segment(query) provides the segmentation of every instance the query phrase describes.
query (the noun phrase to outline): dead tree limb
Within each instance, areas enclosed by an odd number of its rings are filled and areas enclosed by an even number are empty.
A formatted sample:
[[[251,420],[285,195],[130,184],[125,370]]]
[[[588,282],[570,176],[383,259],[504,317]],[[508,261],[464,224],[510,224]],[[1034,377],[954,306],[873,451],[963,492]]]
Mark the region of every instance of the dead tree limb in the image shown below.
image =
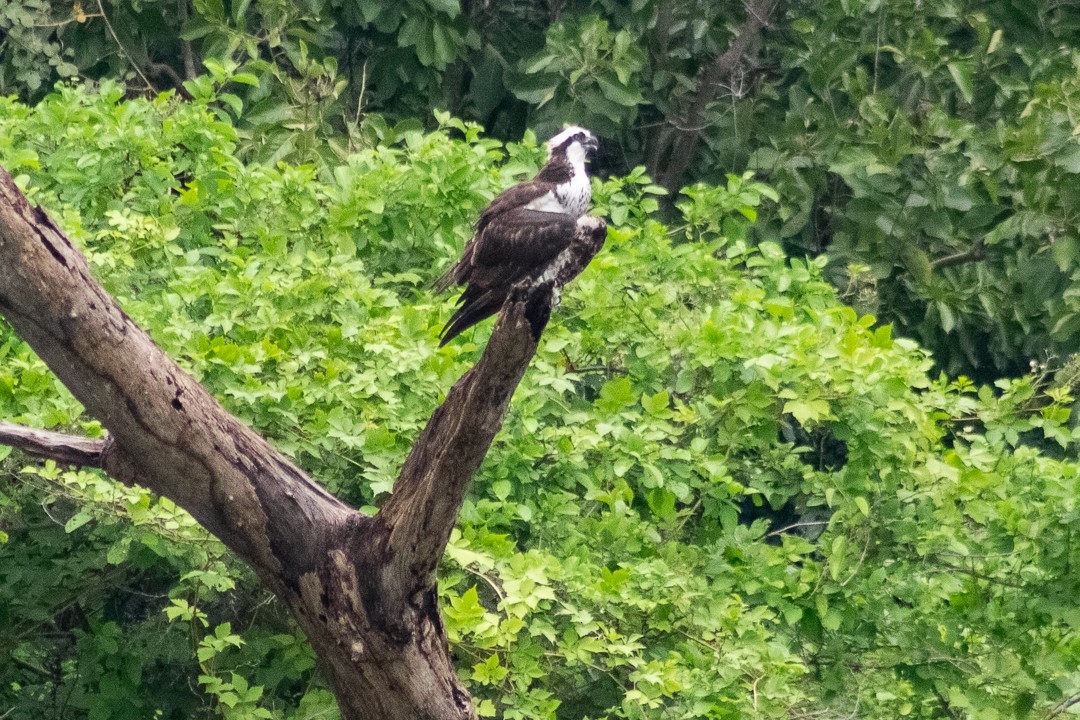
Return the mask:
[[[531,359],[550,310],[555,284],[517,287],[504,306],[481,360],[455,384],[416,442],[391,495],[376,517],[365,516],[336,499],[252,430],[230,415],[202,386],[172,361],[91,277],[86,260],[40,208],[31,207],[6,171],[0,170],[0,313],[109,433],[108,443],[75,441],[3,428],[0,441],[65,462],[98,466],[124,482],[137,482],[175,501],[254,569],[264,583],[289,607],[312,644],[347,720],[459,720],[476,717],[470,697],[456,677],[437,603],[435,572],[470,482],[500,426],[512,394]],[[558,285],[580,272],[603,244],[605,224],[596,218],[581,222]]]
[[[181,39],[180,45],[184,68],[184,80],[194,80],[198,73],[192,44],[192,40]],[[190,0],[177,0],[177,18],[181,29],[187,25],[189,12],[188,7]]]
[[[39,458],[52,459],[60,463],[86,467],[102,468],[103,463],[103,455],[106,448],[106,440],[83,437],[31,428],[0,421],[0,445],[7,445]]]

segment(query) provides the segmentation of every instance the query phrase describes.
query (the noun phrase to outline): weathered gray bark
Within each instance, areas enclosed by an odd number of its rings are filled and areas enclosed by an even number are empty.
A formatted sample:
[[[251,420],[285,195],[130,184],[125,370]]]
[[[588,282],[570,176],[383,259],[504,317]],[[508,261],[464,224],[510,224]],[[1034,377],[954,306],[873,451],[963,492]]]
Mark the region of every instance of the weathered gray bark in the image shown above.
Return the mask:
[[[86,438],[32,428],[0,421],[0,445],[7,445],[19,448],[25,453],[39,457],[56,460],[61,463],[87,467],[101,467],[108,442],[104,439]]]
[[[7,173],[0,168],[0,312],[110,434],[106,442],[36,434],[7,425],[0,426],[0,441],[66,462],[97,466],[125,483],[138,482],[175,501],[255,569],[262,581],[290,608],[312,644],[347,720],[459,720],[476,716],[471,699],[455,674],[437,604],[435,573],[470,481],[500,426],[512,394],[529,363],[550,310],[552,286],[518,288],[504,306],[483,356],[453,387],[416,442],[389,499],[374,517],[363,515],[333,497],[254,432],[226,412],[209,393],[159,349],[90,275],[86,260],[41,209],[30,207]],[[575,262],[560,282],[580,272],[602,245],[606,227],[600,220],[582,224],[575,239]]]

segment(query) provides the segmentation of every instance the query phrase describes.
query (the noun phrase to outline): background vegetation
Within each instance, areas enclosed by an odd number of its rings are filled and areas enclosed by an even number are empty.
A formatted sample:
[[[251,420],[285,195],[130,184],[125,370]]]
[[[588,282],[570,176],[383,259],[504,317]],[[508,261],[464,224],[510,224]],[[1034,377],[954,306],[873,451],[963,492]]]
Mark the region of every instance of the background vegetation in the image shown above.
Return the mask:
[[[0,0],[0,90],[39,100],[58,79],[126,77],[131,93],[172,88],[198,95],[206,88],[183,85],[204,73],[228,84],[218,98],[234,118],[242,158],[315,163],[324,174],[371,140],[359,129],[370,122],[416,120],[430,129],[433,109],[478,122],[495,138],[515,140],[529,127],[543,136],[571,117],[603,134],[606,170],[620,176],[640,164],[670,192],[697,180],[715,183],[750,170],[780,190],[780,199],[763,207],[753,239],[775,241],[795,257],[829,255],[828,277],[856,307],[879,315],[933,351],[938,367],[988,380],[1024,372],[1030,359],[1062,358],[1074,352],[1080,309],[1075,289],[1080,257],[1077,198],[1080,6],[1064,0],[824,0],[565,0],[490,2],[478,0],[78,0]]]
[[[534,172],[542,158],[535,136],[570,118],[603,132],[609,179],[595,183],[596,210],[613,220],[607,248],[565,297],[466,506],[441,576],[456,659],[485,715],[505,718],[1054,717],[1080,705],[1076,438],[1071,416],[1077,308],[1078,12],[1074,4],[916,1],[742,4],[648,1],[571,3],[98,1],[84,4],[0,1],[0,87],[19,96],[0,100],[0,162],[63,225],[128,312],[235,412],[355,505],[377,504],[430,409],[475,356],[486,327],[439,351],[436,332],[449,313],[425,287],[462,245],[477,212],[498,190]],[[253,577],[168,501],[83,473],[0,452],[0,704],[13,718],[316,718],[336,713],[301,636]],[[0,418],[100,432],[21,342],[0,328]],[[718,62],[739,37],[747,44],[733,70]]]

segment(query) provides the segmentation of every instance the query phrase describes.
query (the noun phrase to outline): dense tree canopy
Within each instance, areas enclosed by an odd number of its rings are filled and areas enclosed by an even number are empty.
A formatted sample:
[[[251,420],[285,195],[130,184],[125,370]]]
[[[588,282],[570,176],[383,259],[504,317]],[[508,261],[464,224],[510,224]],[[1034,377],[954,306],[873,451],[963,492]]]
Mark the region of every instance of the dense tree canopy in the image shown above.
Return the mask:
[[[748,716],[1042,717],[1080,698],[1075,628],[1077,471],[1067,383],[1053,384],[1043,368],[988,388],[931,374],[932,357],[885,326],[842,305],[824,278],[825,260],[787,259],[778,244],[747,242],[758,205],[777,196],[747,175],[686,189],[670,225],[656,219],[662,191],[639,170],[596,185],[596,209],[614,224],[607,248],[565,296],[451,538],[440,586],[452,648],[482,715],[509,718],[708,718]],[[466,238],[472,216],[497,190],[536,170],[541,157],[534,138],[505,145],[446,115],[433,132],[383,125],[366,147],[323,176],[314,166],[241,161],[243,135],[213,98],[124,100],[122,87],[106,82],[98,89],[64,88],[31,107],[10,99],[0,102],[0,160],[86,251],[98,276],[155,338],[233,411],[323,479],[335,494],[357,505],[377,505],[439,394],[471,363],[486,327],[440,350],[435,337],[449,310],[424,288]],[[0,521],[0,697],[14,717],[320,717],[336,712],[301,635],[253,577],[174,505],[141,489],[12,454],[5,460]],[[6,332],[0,345],[0,416],[23,423],[99,430],[18,338]]]
[[[988,379],[1024,372],[1030,360],[1059,362],[1075,350],[1080,311],[1075,290],[1080,251],[1076,227],[1078,68],[1080,5],[1050,0],[826,0],[551,0],[547,2],[254,0],[95,0],[91,2],[0,0],[0,88],[33,100],[43,96],[57,79],[127,77],[133,93],[170,88],[207,99],[209,75],[226,85],[216,100],[234,116],[241,157],[317,163],[323,175],[372,140],[368,130],[407,119],[430,125],[434,108],[481,123],[495,137],[517,140],[528,126],[543,135],[569,118],[601,132],[608,149],[604,164],[620,176],[640,164],[669,191],[698,180],[716,183],[749,170],[779,189],[779,199],[764,206],[753,237],[780,243],[795,256],[829,254],[828,278],[856,305],[893,322],[900,333],[931,347],[939,367]]]
[[[573,720],[771,717],[1051,718],[1080,708],[1080,547],[1074,544],[1080,484],[1074,404],[1080,324],[1080,7],[1074,3],[970,0],[522,1],[0,0],[0,115],[0,162],[86,253],[95,274],[154,338],[232,411],[355,507],[378,507],[430,411],[475,359],[490,330],[483,325],[441,350],[436,338],[451,309],[426,288],[467,240],[473,220],[495,193],[539,168],[543,135],[567,120],[593,127],[605,143],[593,205],[611,224],[606,249],[565,294],[462,513],[439,575],[445,622],[458,668],[484,717]],[[0,447],[0,717],[122,719],[206,717],[308,719],[338,712],[303,635],[251,571],[166,498]],[[0,419],[100,436],[101,428],[0,320]]]

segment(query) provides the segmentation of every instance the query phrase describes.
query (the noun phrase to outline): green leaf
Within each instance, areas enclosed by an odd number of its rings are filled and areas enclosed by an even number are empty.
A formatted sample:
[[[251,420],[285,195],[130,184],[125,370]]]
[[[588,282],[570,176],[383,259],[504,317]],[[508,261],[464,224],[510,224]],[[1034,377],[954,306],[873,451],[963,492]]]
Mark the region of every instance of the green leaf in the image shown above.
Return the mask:
[[[1080,265],[1080,238],[1073,235],[1066,235],[1055,240],[1051,247],[1051,254],[1059,269],[1063,272],[1067,272]]]
[[[244,72],[239,72],[232,75],[231,79],[236,82],[256,87],[260,86],[260,80],[258,76],[252,73]]]
[[[946,333],[950,333],[956,326],[956,317],[952,308],[946,303],[942,301],[936,304],[941,323],[941,329]]]
[[[110,547],[105,558],[110,565],[118,565],[124,562],[129,557],[130,542],[126,542],[126,537],[123,541],[119,542]]]
[[[620,83],[614,82],[602,76],[597,76],[595,79],[601,91],[606,98],[620,105],[628,107],[634,107],[645,101],[641,94],[637,89],[628,87]]]
[[[669,394],[665,389],[653,395],[643,395],[641,401],[642,406],[650,415],[659,416],[665,416],[668,414],[670,399]]]
[[[217,21],[224,21],[225,19],[223,0],[194,0],[194,5],[197,12],[201,15]]]
[[[235,116],[239,117],[242,113],[243,109],[243,102],[241,98],[231,93],[221,93],[218,97],[219,100],[229,106]]]
[[[676,497],[671,491],[663,488],[653,488],[648,495],[648,504],[650,509],[657,518],[664,520],[671,519],[675,514]]]
[[[485,611],[480,604],[475,584],[467,590],[462,595],[451,600],[449,606],[446,610],[447,616],[460,625],[471,626],[483,618]]]
[[[811,425],[819,421],[830,417],[830,410],[829,403],[822,399],[794,399],[786,402],[783,408],[784,413],[793,415],[801,425]]]
[[[967,103],[971,103],[974,97],[973,82],[973,72],[971,63],[968,61],[955,61],[947,64],[948,71],[952,78],[954,83],[961,93],[964,99]]]
[[[86,511],[79,511],[66,522],[64,528],[66,533],[70,533],[81,527],[94,518]]]
[[[368,23],[372,23],[382,14],[387,11],[387,5],[381,0],[358,0],[359,6],[364,22]]]
[[[509,496],[512,490],[512,483],[507,480],[504,479],[495,481],[492,485],[492,491],[497,498],[501,501],[505,501]]]
[[[426,0],[428,5],[437,11],[447,15],[451,18],[456,18],[460,11],[460,7],[459,0]]]
[[[617,411],[633,402],[633,398],[632,387],[629,379],[625,376],[608,381],[601,389],[599,401],[597,405],[609,411]]]
[[[842,535],[834,538],[831,544],[829,559],[829,571],[831,579],[835,581],[839,580],[842,573],[845,567],[848,544],[847,537]]]
[[[1064,341],[1070,341],[1080,335],[1080,313],[1068,313],[1060,316],[1055,323],[1051,331],[1054,336]]]
[[[524,75],[510,86],[511,92],[520,99],[530,104],[539,105],[548,101],[555,97],[557,86],[556,80],[540,75],[534,76]]]

